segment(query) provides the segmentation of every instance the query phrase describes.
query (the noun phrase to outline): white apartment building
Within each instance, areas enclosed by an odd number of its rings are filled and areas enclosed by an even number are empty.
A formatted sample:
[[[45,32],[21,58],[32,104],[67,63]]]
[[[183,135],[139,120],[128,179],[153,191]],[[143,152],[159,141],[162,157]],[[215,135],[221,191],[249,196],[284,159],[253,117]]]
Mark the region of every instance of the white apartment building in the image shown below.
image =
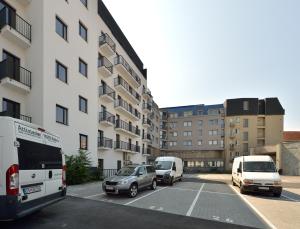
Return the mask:
[[[147,87],[147,72],[138,56],[101,0],[0,0],[0,104],[0,115],[16,117],[40,125],[45,129],[61,136],[63,143],[63,150],[68,155],[77,153],[79,149],[88,151],[94,167],[99,166],[105,169],[115,169],[130,161],[134,163],[145,163],[148,155],[147,125],[143,125],[143,116],[147,117],[152,108],[152,97]]]

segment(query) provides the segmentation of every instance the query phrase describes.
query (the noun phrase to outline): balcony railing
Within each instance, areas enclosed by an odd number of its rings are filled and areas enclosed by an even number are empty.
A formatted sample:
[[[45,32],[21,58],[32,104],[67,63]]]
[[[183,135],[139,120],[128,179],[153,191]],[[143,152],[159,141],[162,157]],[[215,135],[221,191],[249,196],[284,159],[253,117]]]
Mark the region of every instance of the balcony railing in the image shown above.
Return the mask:
[[[131,67],[126,61],[123,57],[123,56],[120,55],[116,57],[115,56],[114,63],[116,65],[120,64],[124,66],[124,67],[127,71],[133,78],[138,84],[139,85],[141,85],[141,80],[140,78]]]
[[[99,96],[107,95],[111,97],[111,98],[115,100],[115,91],[113,89],[106,85],[103,85],[99,86]]]
[[[123,108],[128,112],[135,116],[135,117],[140,119],[141,116],[140,112],[139,112],[135,109],[132,108],[132,106],[130,106],[127,102],[122,99],[118,99],[116,100],[115,101],[115,107],[119,107],[119,106]]]
[[[104,112],[100,112],[99,115],[99,119],[100,123],[101,121],[105,121],[110,123],[115,124],[115,116],[112,114],[106,111]]]
[[[151,148],[143,148],[142,150],[142,154],[152,155],[151,154]]]
[[[117,121],[116,119],[116,123],[115,127],[118,128],[122,129],[126,131],[128,131],[136,135],[140,136],[140,129],[137,128],[122,120],[118,119]]]
[[[24,37],[31,42],[31,25],[17,14],[16,13],[16,12],[6,7],[4,7],[0,12],[0,31],[4,26],[8,25],[14,29],[20,34]]]
[[[148,89],[144,87],[143,88],[143,93],[144,95],[148,95],[148,96],[152,97],[151,91]]]
[[[108,44],[113,51],[115,52],[116,48],[116,46],[114,42],[107,33],[104,34],[99,37],[99,46],[103,45],[104,44]]]
[[[128,142],[119,141],[115,141],[115,149],[125,150],[127,151],[136,152],[140,152],[140,146],[128,143]]]
[[[136,99],[139,101],[141,101],[141,96],[133,89],[132,88],[122,77],[118,76],[118,77],[114,79],[114,86],[116,86],[120,85],[130,94]]]
[[[29,87],[30,89],[31,87],[31,72],[28,70],[22,67],[15,64],[12,59],[7,59],[0,62],[0,80],[6,77],[8,77]]]
[[[151,120],[147,118],[144,118],[142,123],[145,124],[152,126],[151,125]]]
[[[147,133],[144,133],[142,138],[146,140],[150,140],[151,142],[152,137],[151,139],[151,134]]]
[[[32,118],[28,116],[23,115],[19,113],[8,111],[2,111],[4,112],[0,112],[0,116],[5,116],[14,118],[22,120],[30,123],[32,122]]]
[[[98,137],[98,148],[112,148],[113,146],[113,140],[105,137]]]
[[[149,103],[143,103],[143,109],[145,109],[151,111],[152,107],[153,106]]]
[[[111,73],[113,73],[113,66],[111,62],[105,57],[102,57],[98,59],[98,67],[101,68],[99,67],[104,67]]]

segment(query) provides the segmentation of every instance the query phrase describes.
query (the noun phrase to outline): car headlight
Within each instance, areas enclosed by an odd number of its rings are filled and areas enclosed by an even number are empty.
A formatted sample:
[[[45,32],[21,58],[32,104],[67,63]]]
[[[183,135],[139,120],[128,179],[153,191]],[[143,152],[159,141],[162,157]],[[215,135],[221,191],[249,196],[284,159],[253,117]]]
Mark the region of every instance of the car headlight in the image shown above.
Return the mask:
[[[128,180],[123,180],[117,183],[120,185],[123,185],[128,183]]]
[[[164,174],[167,176],[169,176],[171,173],[171,171],[169,171]]]
[[[249,185],[249,184],[253,184],[255,182],[253,180],[245,179],[244,182],[244,184]]]
[[[281,185],[281,183],[282,185],[281,180],[277,180],[279,181],[274,181],[274,185]]]

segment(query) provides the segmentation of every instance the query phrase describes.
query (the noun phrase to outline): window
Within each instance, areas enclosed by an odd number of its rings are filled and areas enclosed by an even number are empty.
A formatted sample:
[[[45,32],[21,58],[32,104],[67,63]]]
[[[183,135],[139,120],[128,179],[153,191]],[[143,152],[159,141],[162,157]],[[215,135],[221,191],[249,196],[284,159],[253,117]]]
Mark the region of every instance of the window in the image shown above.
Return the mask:
[[[171,133],[173,137],[177,137],[178,135],[178,133],[177,132],[173,132]]]
[[[243,143],[243,152],[246,153],[248,152],[248,143]]]
[[[188,167],[194,167],[194,162],[192,161],[188,161]]]
[[[61,19],[59,19],[56,15],[56,33],[60,36],[67,41],[67,26],[63,23]]]
[[[220,146],[223,147],[224,147],[224,140],[222,140],[224,139],[220,140]]]
[[[80,142],[80,149],[83,150],[87,150],[88,148],[88,136],[86,135],[80,134],[79,136],[80,140],[79,138]]]
[[[86,77],[87,77],[87,70],[88,66],[87,65],[83,60],[79,58],[79,72]]]
[[[213,120],[209,120],[209,125],[218,125],[218,119],[211,119]]]
[[[169,144],[170,148],[171,147],[177,146],[177,142],[175,141],[170,141]]]
[[[169,122],[169,127],[172,128],[176,128],[176,123],[174,122],[170,123]]]
[[[192,136],[192,131],[184,131],[183,136]]]
[[[243,101],[243,109],[244,111],[248,111],[249,109],[249,101]]]
[[[219,111],[215,109],[209,109],[208,111],[208,115],[218,115]]]
[[[191,121],[187,121],[185,122],[184,123],[184,127],[191,127],[192,126],[192,122]]]
[[[243,141],[248,141],[248,132],[243,132]]]
[[[88,0],[80,0],[85,7],[88,7]]]
[[[86,42],[88,37],[87,29],[80,21],[79,24],[79,34]]]
[[[198,144],[199,146],[202,145],[202,140],[198,140]]]
[[[201,128],[199,131],[199,136],[202,136],[203,132]]]
[[[244,128],[248,128],[248,119],[243,119],[243,126]]]
[[[63,65],[57,61],[56,62],[56,78],[66,83],[67,83],[67,68]]]
[[[190,140],[186,141],[184,141],[183,144],[185,146],[192,146],[192,141]]]
[[[218,141],[216,140],[209,140],[209,145],[217,145],[218,143]]]
[[[170,113],[169,116],[171,118],[177,118],[178,116],[178,114],[176,113]]]
[[[79,110],[85,113],[87,113],[88,109],[88,104],[87,99],[83,98],[84,97],[79,96]]]
[[[203,126],[203,121],[202,120],[198,120],[198,126],[201,127]]]
[[[63,107],[59,105],[56,105],[56,122],[61,124],[68,125],[68,109]]]
[[[209,130],[209,136],[217,136],[218,135],[218,131],[216,130]]]
[[[184,117],[188,117],[193,115],[193,112],[191,111],[185,111],[183,114]]]

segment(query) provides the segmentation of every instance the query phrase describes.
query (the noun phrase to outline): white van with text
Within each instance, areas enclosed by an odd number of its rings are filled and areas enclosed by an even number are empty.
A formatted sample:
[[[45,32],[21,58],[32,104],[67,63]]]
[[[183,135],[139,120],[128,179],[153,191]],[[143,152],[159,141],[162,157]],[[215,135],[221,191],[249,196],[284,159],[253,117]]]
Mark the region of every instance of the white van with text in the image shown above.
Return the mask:
[[[178,180],[182,181],[183,171],[183,164],[182,159],[175,157],[157,157],[155,161],[155,166],[157,177],[157,182],[167,183],[168,184],[173,185],[174,182]]]

